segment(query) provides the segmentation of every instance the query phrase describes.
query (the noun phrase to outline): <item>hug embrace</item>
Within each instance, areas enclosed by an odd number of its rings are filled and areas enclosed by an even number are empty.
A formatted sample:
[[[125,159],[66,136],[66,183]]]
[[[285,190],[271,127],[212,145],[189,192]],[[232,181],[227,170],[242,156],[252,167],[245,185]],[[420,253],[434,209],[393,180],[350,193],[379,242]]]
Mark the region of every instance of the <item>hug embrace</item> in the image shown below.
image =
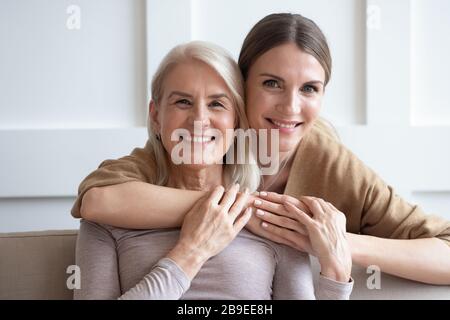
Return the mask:
[[[258,22],[245,38],[237,64],[223,48],[210,43],[196,41],[176,46],[165,56],[152,80],[148,122],[148,140],[143,148],[137,147],[128,155],[116,160],[106,160],[82,181],[72,213],[75,218],[82,218],[77,242],[76,262],[81,272],[81,288],[74,292],[77,299],[348,299],[353,288],[352,265],[377,265],[383,272],[425,283],[450,285],[450,221],[427,214],[419,207],[408,203],[339,141],[333,127],[320,117],[321,105],[332,70],[331,54],[325,36],[313,21],[298,14],[283,13],[268,15]],[[318,281],[314,284],[309,256],[316,257],[320,266]]]

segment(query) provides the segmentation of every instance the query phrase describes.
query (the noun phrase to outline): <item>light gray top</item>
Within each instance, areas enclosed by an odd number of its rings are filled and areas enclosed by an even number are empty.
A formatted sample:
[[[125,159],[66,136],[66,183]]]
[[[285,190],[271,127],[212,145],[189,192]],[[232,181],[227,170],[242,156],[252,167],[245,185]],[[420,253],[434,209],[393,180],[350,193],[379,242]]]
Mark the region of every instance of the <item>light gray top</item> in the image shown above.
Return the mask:
[[[229,299],[246,300],[290,299],[348,299],[353,287],[353,281],[346,283],[337,282],[320,276],[314,293],[313,277],[308,254],[302,253],[287,246],[278,244],[257,236],[244,229],[222,252],[207,261],[191,282],[182,269],[172,260],[164,257],[175,245],[179,237],[179,229],[126,230],[82,220],[78,236],[76,252],[76,264],[80,267],[81,279],[81,288],[74,292],[74,299],[187,299],[191,300],[210,299],[225,300]]]

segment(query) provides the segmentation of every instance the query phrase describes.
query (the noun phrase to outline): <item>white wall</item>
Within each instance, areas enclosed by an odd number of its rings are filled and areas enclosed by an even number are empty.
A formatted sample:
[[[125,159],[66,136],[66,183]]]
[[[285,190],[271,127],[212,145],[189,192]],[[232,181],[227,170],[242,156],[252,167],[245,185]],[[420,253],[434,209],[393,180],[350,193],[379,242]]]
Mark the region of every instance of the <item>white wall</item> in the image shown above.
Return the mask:
[[[2,152],[0,171],[0,232],[53,229],[76,228],[79,224],[69,214],[79,182],[104,159],[112,159],[127,154],[136,146],[142,146],[146,139],[145,122],[149,80],[163,56],[175,44],[195,39],[212,41],[225,47],[237,58],[244,37],[253,24],[268,13],[285,11],[298,12],[316,21],[328,38],[334,59],[334,70],[324,103],[324,115],[336,125],[344,142],[403,196],[413,202],[420,203],[427,211],[450,217],[450,150],[447,143],[450,138],[450,99],[446,85],[450,67],[449,57],[450,6],[447,0],[320,0],[312,2],[303,0],[264,1],[258,0],[71,0],[0,0],[0,148]],[[67,29],[67,9],[71,4],[80,7],[81,29]]]
[[[103,0],[90,1],[16,0],[1,0],[0,5],[0,37],[1,41],[0,60],[1,66],[0,81],[2,94],[0,96],[0,129],[35,128],[126,127],[144,124],[146,99],[145,46],[145,1]],[[71,15],[66,12],[71,4],[76,4],[80,9],[81,29],[69,29],[66,24]]]
[[[450,24],[450,1],[442,0],[412,0],[412,19],[413,17],[412,30],[411,62],[412,70],[411,81],[412,87],[411,116],[413,125],[450,125],[450,101],[448,88],[450,71],[450,42],[449,38]]]
[[[195,0],[187,1],[171,0],[165,1],[149,0],[149,34],[151,43],[149,45],[149,74],[153,74],[163,56],[175,45],[183,41],[196,40],[202,40],[214,42],[224,47],[237,59],[245,36],[254,24],[267,14],[278,12],[300,12],[318,23],[329,40],[334,60],[332,81],[327,89],[325,101],[324,115],[332,119],[336,125],[365,123],[365,88],[364,84],[365,74],[364,54],[365,42],[364,24],[365,8],[364,1],[358,0],[341,0],[337,1],[323,0],[312,1],[302,0],[285,0],[281,1],[255,0],[229,0],[225,1]],[[166,37],[162,30],[170,30],[170,37]],[[176,14],[170,14],[175,6],[179,8]],[[171,15],[176,21],[168,20]],[[177,6],[181,1],[183,6]]]

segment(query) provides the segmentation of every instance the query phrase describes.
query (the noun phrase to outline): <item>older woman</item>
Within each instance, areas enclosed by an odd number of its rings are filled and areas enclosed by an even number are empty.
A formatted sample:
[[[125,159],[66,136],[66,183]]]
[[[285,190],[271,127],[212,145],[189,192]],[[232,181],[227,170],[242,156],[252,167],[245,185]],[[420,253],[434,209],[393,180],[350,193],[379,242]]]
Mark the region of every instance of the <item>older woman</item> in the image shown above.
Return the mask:
[[[234,149],[233,138],[226,131],[237,127],[247,128],[242,98],[243,84],[237,64],[221,49],[210,44],[195,42],[173,48],[162,62],[152,82],[152,101],[150,107],[149,141],[144,149],[135,149],[135,154],[139,154],[144,165],[157,166],[160,170],[148,178],[149,182],[179,189],[204,190],[208,195],[198,200],[186,215],[181,229],[128,230],[82,220],[77,245],[76,260],[81,270],[81,289],[74,291],[76,299],[276,299],[348,298],[353,285],[351,281],[338,282],[322,276],[319,281],[318,291],[314,292],[308,255],[241,230],[249,220],[251,213],[247,207],[249,191],[255,190],[259,183],[258,166],[248,164],[221,164],[226,151]],[[175,165],[176,149],[181,146],[184,161]],[[228,187],[225,193],[222,185]]]
[[[396,194],[394,190],[335,138],[333,131],[320,120],[319,115],[326,86],[331,76],[331,55],[324,35],[314,22],[298,14],[272,14],[259,21],[246,37],[240,54],[239,63],[246,85],[246,110],[250,126],[255,129],[279,130],[279,154],[283,164],[277,174],[264,177],[259,199],[251,199],[259,210],[246,227],[252,232],[318,257],[322,267],[321,273],[336,280],[348,280],[350,269],[346,255],[348,250],[340,245],[348,241],[353,262],[362,266],[377,265],[384,272],[419,281],[436,284],[450,284],[450,223],[440,217],[428,215],[417,206],[409,204]],[[72,215],[117,226],[137,228],[180,226],[185,214],[205,192],[169,189],[146,183],[145,176],[156,170],[143,165],[138,153],[130,157],[104,163],[83,181],[79,189],[79,196],[72,210]],[[159,203],[148,199],[163,199]],[[177,199],[170,202],[165,199]]]

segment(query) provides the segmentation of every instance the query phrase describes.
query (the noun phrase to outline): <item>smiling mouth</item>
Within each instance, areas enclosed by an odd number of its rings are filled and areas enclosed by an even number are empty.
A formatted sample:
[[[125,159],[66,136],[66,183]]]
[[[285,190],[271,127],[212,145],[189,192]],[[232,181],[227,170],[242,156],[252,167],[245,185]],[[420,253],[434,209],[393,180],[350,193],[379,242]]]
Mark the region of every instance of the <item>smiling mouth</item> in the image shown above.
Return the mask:
[[[303,122],[289,121],[281,121],[269,118],[265,118],[267,121],[276,126],[280,128],[287,129],[293,129],[303,124]]]

